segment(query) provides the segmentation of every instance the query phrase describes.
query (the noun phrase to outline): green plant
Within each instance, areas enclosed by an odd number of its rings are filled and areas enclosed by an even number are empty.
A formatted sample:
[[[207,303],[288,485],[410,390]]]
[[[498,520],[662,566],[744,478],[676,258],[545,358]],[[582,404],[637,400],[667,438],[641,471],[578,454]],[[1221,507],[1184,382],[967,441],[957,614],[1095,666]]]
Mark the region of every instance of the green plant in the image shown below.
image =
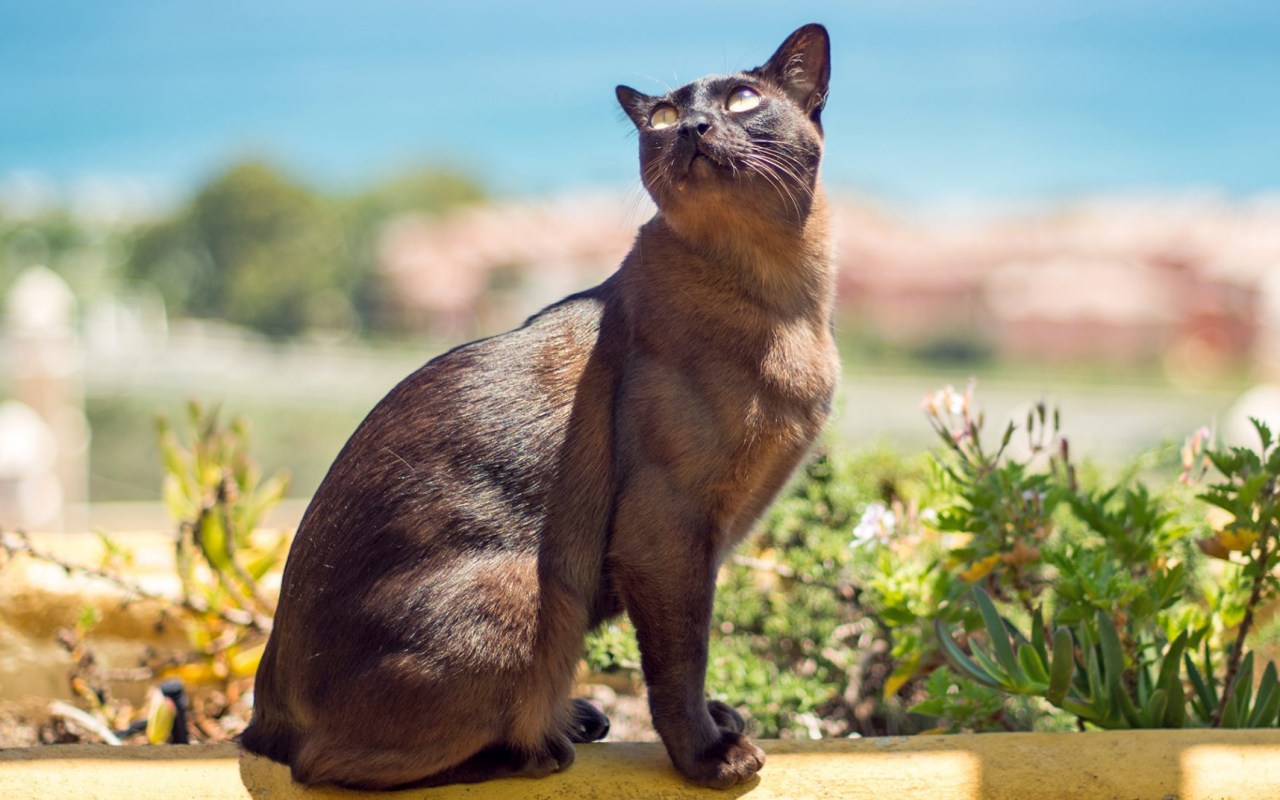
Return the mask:
[[[918,493],[926,481],[923,459],[908,460],[882,448],[851,455],[822,450],[802,471],[766,515],[757,536],[723,566],[719,579],[710,645],[707,685],[713,696],[747,709],[755,734],[772,737],[911,732],[920,728],[898,700],[883,700],[893,661],[892,651],[903,642],[921,639],[935,602],[918,596],[911,581],[894,583],[904,575],[893,562],[910,563],[918,580],[933,581],[932,575],[908,556],[909,547],[852,545],[853,531],[870,504],[897,512],[891,526],[882,514],[882,531],[867,536],[898,534],[915,527],[921,510],[900,498]],[[621,621],[591,634],[586,649],[588,672],[596,675],[633,669],[638,657],[629,625]],[[873,615],[867,608],[890,595],[903,607]]]
[[[264,479],[250,456],[245,425],[237,419],[226,425],[193,401],[180,429],[161,418],[159,436],[165,471],[163,495],[175,522],[174,553],[181,593],[176,599],[147,589],[129,573],[133,555],[110,536],[99,534],[104,553],[98,565],[71,563],[41,549],[22,533],[5,533],[0,542],[9,557],[23,554],[111,584],[123,591],[126,603],[141,598],[159,605],[158,628],[176,619],[189,640],[187,649],[163,654],[147,651],[137,668],[109,670],[99,664],[92,646],[93,629],[99,620],[95,609],[87,608],[74,627],[59,632],[59,642],[72,655],[71,688],[84,710],[58,703],[53,708],[59,726],[69,719],[98,738],[118,743],[115,728],[124,727],[123,735],[145,736],[147,741],[186,741],[187,731],[175,729],[175,721],[184,717],[177,706],[189,689],[194,695],[190,718],[204,739],[228,738],[244,726],[244,708],[231,712],[255,672],[275,606],[258,584],[265,573],[279,565],[288,542],[286,534],[267,535],[257,529],[263,515],[282,497],[288,482],[283,474]],[[129,704],[112,699],[109,687],[112,681],[152,683],[145,719],[135,723]],[[55,740],[75,740],[73,735],[60,728]]]
[[[1246,653],[1246,640],[1253,627],[1256,613],[1261,604],[1275,597],[1280,587],[1275,568],[1280,534],[1280,450],[1269,427],[1259,419],[1252,422],[1260,441],[1259,449],[1236,447],[1206,450],[1204,455],[1222,477],[1199,496],[1205,502],[1226,512],[1231,519],[1213,535],[1198,542],[1203,552],[1215,558],[1231,561],[1233,552],[1240,552],[1245,560],[1241,574],[1249,585],[1249,593],[1235,639],[1230,650],[1221,683],[1225,689],[1218,697],[1208,656],[1203,676],[1199,675],[1188,658],[1188,665],[1203,712],[1212,708],[1211,723],[1215,726],[1233,727],[1245,721],[1252,685],[1252,654]],[[1264,711],[1279,693],[1274,663],[1268,662],[1255,706]],[[1198,434],[1188,446],[1188,472],[1193,468],[1198,444],[1203,445],[1203,437]],[[1247,717],[1251,727],[1258,717],[1251,712]]]
[[[1254,693],[1254,656],[1245,646],[1256,611],[1280,589],[1274,569],[1277,531],[1276,485],[1280,477],[1280,454],[1266,425],[1255,421],[1260,448],[1205,449],[1208,432],[1198,432],[1184,452],[1186,475],[1204,458],[1222,477],[1196,498],[1228,512],[1228,523],[1197,542],[1202,553],[1230,562],[1243,581],[1228,576],[1217,586],[1216,602],[1204,603],[1193,574],[1204,558],[1182,546],[1188,531],[1167,501],[1153,496],[1144,485],[1080,488],[1062,446],[1061,457],[1029,481],[1022,467],[999,462],[1003,449],[987,457],[979,445],[980,423],[966,428],[967,447],[958,447],[954,434],[942,437],[962,461],[962,469],[947,468],[965,501],[952,506],[947,520],[956,528],[973,528],[975,541],[993,520],[1008,532],[1027,531],[1016,512],[1000,517],[969,498],[984,497],[977,489],[997,483],[1004,498],[1029,484],[1063,506],[1054,519],[1060,534],[1040,538],[1038,592],[1028,592],[1027,572],[992,570],[983,574],[984,585],[955,600],[956,608],[934,620],[938,643],[958,678],[1009,694],[1036,697],[1077,717],[1079,724],[1107,728],[1207,726],[1250,727],[1278,725],[1280,690],[1275,665],[1269,662]],[[966,620],[964,643],[952,639],[951,622]],[[1214,644],[1214,633],[1236,629],[1228,646]],[[1007,546],[1007,539],[986,536],[987,546]],[[941,704],[927,701],[916,708],[936,711]],[[1191,654],[1197,649],[1204,654],[1198,666]],[[1018,601],[999,609],[1001,598]],[[1239,604],[1243,613],[1227,617]]]
[[[1075,464],[1061,432],[1061,416],[1044,402],[1035,403],[989,447],[972,387],[962,392],[949,388],[927,396],[924,412],[944,446],[931,463],[906,460],[882,450],[853,455],[823,451],[767,514],[759,534],[721,573],[707,684],[717,697],[745,705],[758,733],[771,736],[868,735],[924,731],[1275,725],[1280,708],[1277,668],[1245,645],[1261,624],[1259,611],[1280,593],[1276,572],[1278,446],[1259,422],[1259,448],[1209,448],[1207,431],[1197,432],[1183,454],[1186,482],[1180,482],[1164,448],[1112,478],[1088,464]],[[589,661],[619,663],[617,630],[589,649]],[[1195,494],[1190,478],[1214,469],[1221,478]]]
[[[162,494],[168,511],[176,523],[175,562],[182,589],[181,604],[193,653],[163,673],[201,682],[254,675],[265,635],[270,631],[274,604],[262,591],[257,582],[283,559],[289,538],[282,532],[264,540],[258,528],[263,515],[283,497],[289,481],[282,473],[264,480],[249,454],[245,423],[237,419],[222,425],[216,411],[207,412],[194,401],[187,408],[187,444],[164,416],[158,421],[158,434],[165,467]]]
[[[982,441],[983,415],[973,409],[973,385],[962,394],[949,387],[925,399],[925,416],[950,451],[950,458],[938,458],[935,476],[939,492],[945,499],[935,526],[940,530],[968,536],[968,540],[948,549],[948,562],[962,568],[958,576],[967,583],[983,579],[1030,611],[1043,582],[1042,546],[1054,529],[1053,513],[1069,492],[1052,469],[1066,460],[1066,452],[1053,453],[1060,420],[1056,409],[1051,415],[1043,400],[1026,413],[1024,454],[1019,458],[1006,457],[1018,428],[1012,421],[1007,425],[997,449],[989,452]],[[1037,465],[1047,461],[1050,469],[1036,470]],[[1068,470],[1068,483],[1075,480]]]

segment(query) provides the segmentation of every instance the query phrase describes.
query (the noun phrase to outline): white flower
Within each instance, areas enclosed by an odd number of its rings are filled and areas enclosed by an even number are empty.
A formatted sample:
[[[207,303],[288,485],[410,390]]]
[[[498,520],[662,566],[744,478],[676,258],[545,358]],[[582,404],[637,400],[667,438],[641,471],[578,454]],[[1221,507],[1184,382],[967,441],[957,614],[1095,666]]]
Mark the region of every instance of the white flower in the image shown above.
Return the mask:
[[[795,715],[794,721],[804,727],[806,733],[811,740],[818,740],[824,738],[821,720],[818,716],[810,712],[806,712]]]
[[[886,539],[893,531],[896,524],[896,517],[893,511],[880,502],[873,502],[868,505],[859,521],[853,530],[852,546],[867,546]]]

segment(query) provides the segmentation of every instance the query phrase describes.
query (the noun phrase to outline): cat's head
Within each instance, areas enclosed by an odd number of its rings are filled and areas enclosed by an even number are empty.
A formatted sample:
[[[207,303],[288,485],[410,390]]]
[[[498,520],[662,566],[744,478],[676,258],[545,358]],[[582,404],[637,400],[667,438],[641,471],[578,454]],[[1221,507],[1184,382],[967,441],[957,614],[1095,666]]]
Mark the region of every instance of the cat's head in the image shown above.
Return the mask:
[[[830,68],[830,45],[825,27],[811,23],[793,32],[764,65],[749,71],[705,77],[659,96],[649,96],[623,85],[616,88],[618,100],[639,131],[642,182],[664,215],[678,224],[683,219],[697,226],[723,224],[722,214],[755,214],[771,220],[788,219],[803,220],[812,204],[822,149],[821,113],[827,97]]]

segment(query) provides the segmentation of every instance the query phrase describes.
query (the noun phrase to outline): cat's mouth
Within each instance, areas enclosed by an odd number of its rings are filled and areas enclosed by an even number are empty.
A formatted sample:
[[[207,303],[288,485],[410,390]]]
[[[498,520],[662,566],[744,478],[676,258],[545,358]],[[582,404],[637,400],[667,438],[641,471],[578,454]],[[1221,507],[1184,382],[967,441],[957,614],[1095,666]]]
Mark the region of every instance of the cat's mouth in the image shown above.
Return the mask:
[[[690,174],[696,170],[714,171],[725,166],[717,158],[702,149],[701,146],[695,144],[693,152],[689,160],[687,169]]]

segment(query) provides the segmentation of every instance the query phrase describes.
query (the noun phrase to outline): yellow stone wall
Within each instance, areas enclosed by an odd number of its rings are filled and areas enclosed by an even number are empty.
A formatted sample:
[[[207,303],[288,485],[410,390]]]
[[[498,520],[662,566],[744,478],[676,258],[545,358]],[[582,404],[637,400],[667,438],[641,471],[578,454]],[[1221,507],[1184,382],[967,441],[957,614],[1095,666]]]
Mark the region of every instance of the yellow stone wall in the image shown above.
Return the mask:
[[[538,780],[507,780],[468,786],[369,794],[331,789],[305,790],[291,783],[287,768],[255,756],[241,756],[233,745],[115,748],[81,745],[0,751],[0,798],[7,800],[46,800],[50,798],[264,800],[419,798],[618,800],[665,798],[827,798],[879,800],[1273,800],[1280,797],[1280,731],[1180,731],[1164,731],[904,737],[806,742],[762,741],[768,761],[755,782],[723,792],[693,788],[674,772],[660,744],[608,743],[578,746],[577,762],[565,773]]]

